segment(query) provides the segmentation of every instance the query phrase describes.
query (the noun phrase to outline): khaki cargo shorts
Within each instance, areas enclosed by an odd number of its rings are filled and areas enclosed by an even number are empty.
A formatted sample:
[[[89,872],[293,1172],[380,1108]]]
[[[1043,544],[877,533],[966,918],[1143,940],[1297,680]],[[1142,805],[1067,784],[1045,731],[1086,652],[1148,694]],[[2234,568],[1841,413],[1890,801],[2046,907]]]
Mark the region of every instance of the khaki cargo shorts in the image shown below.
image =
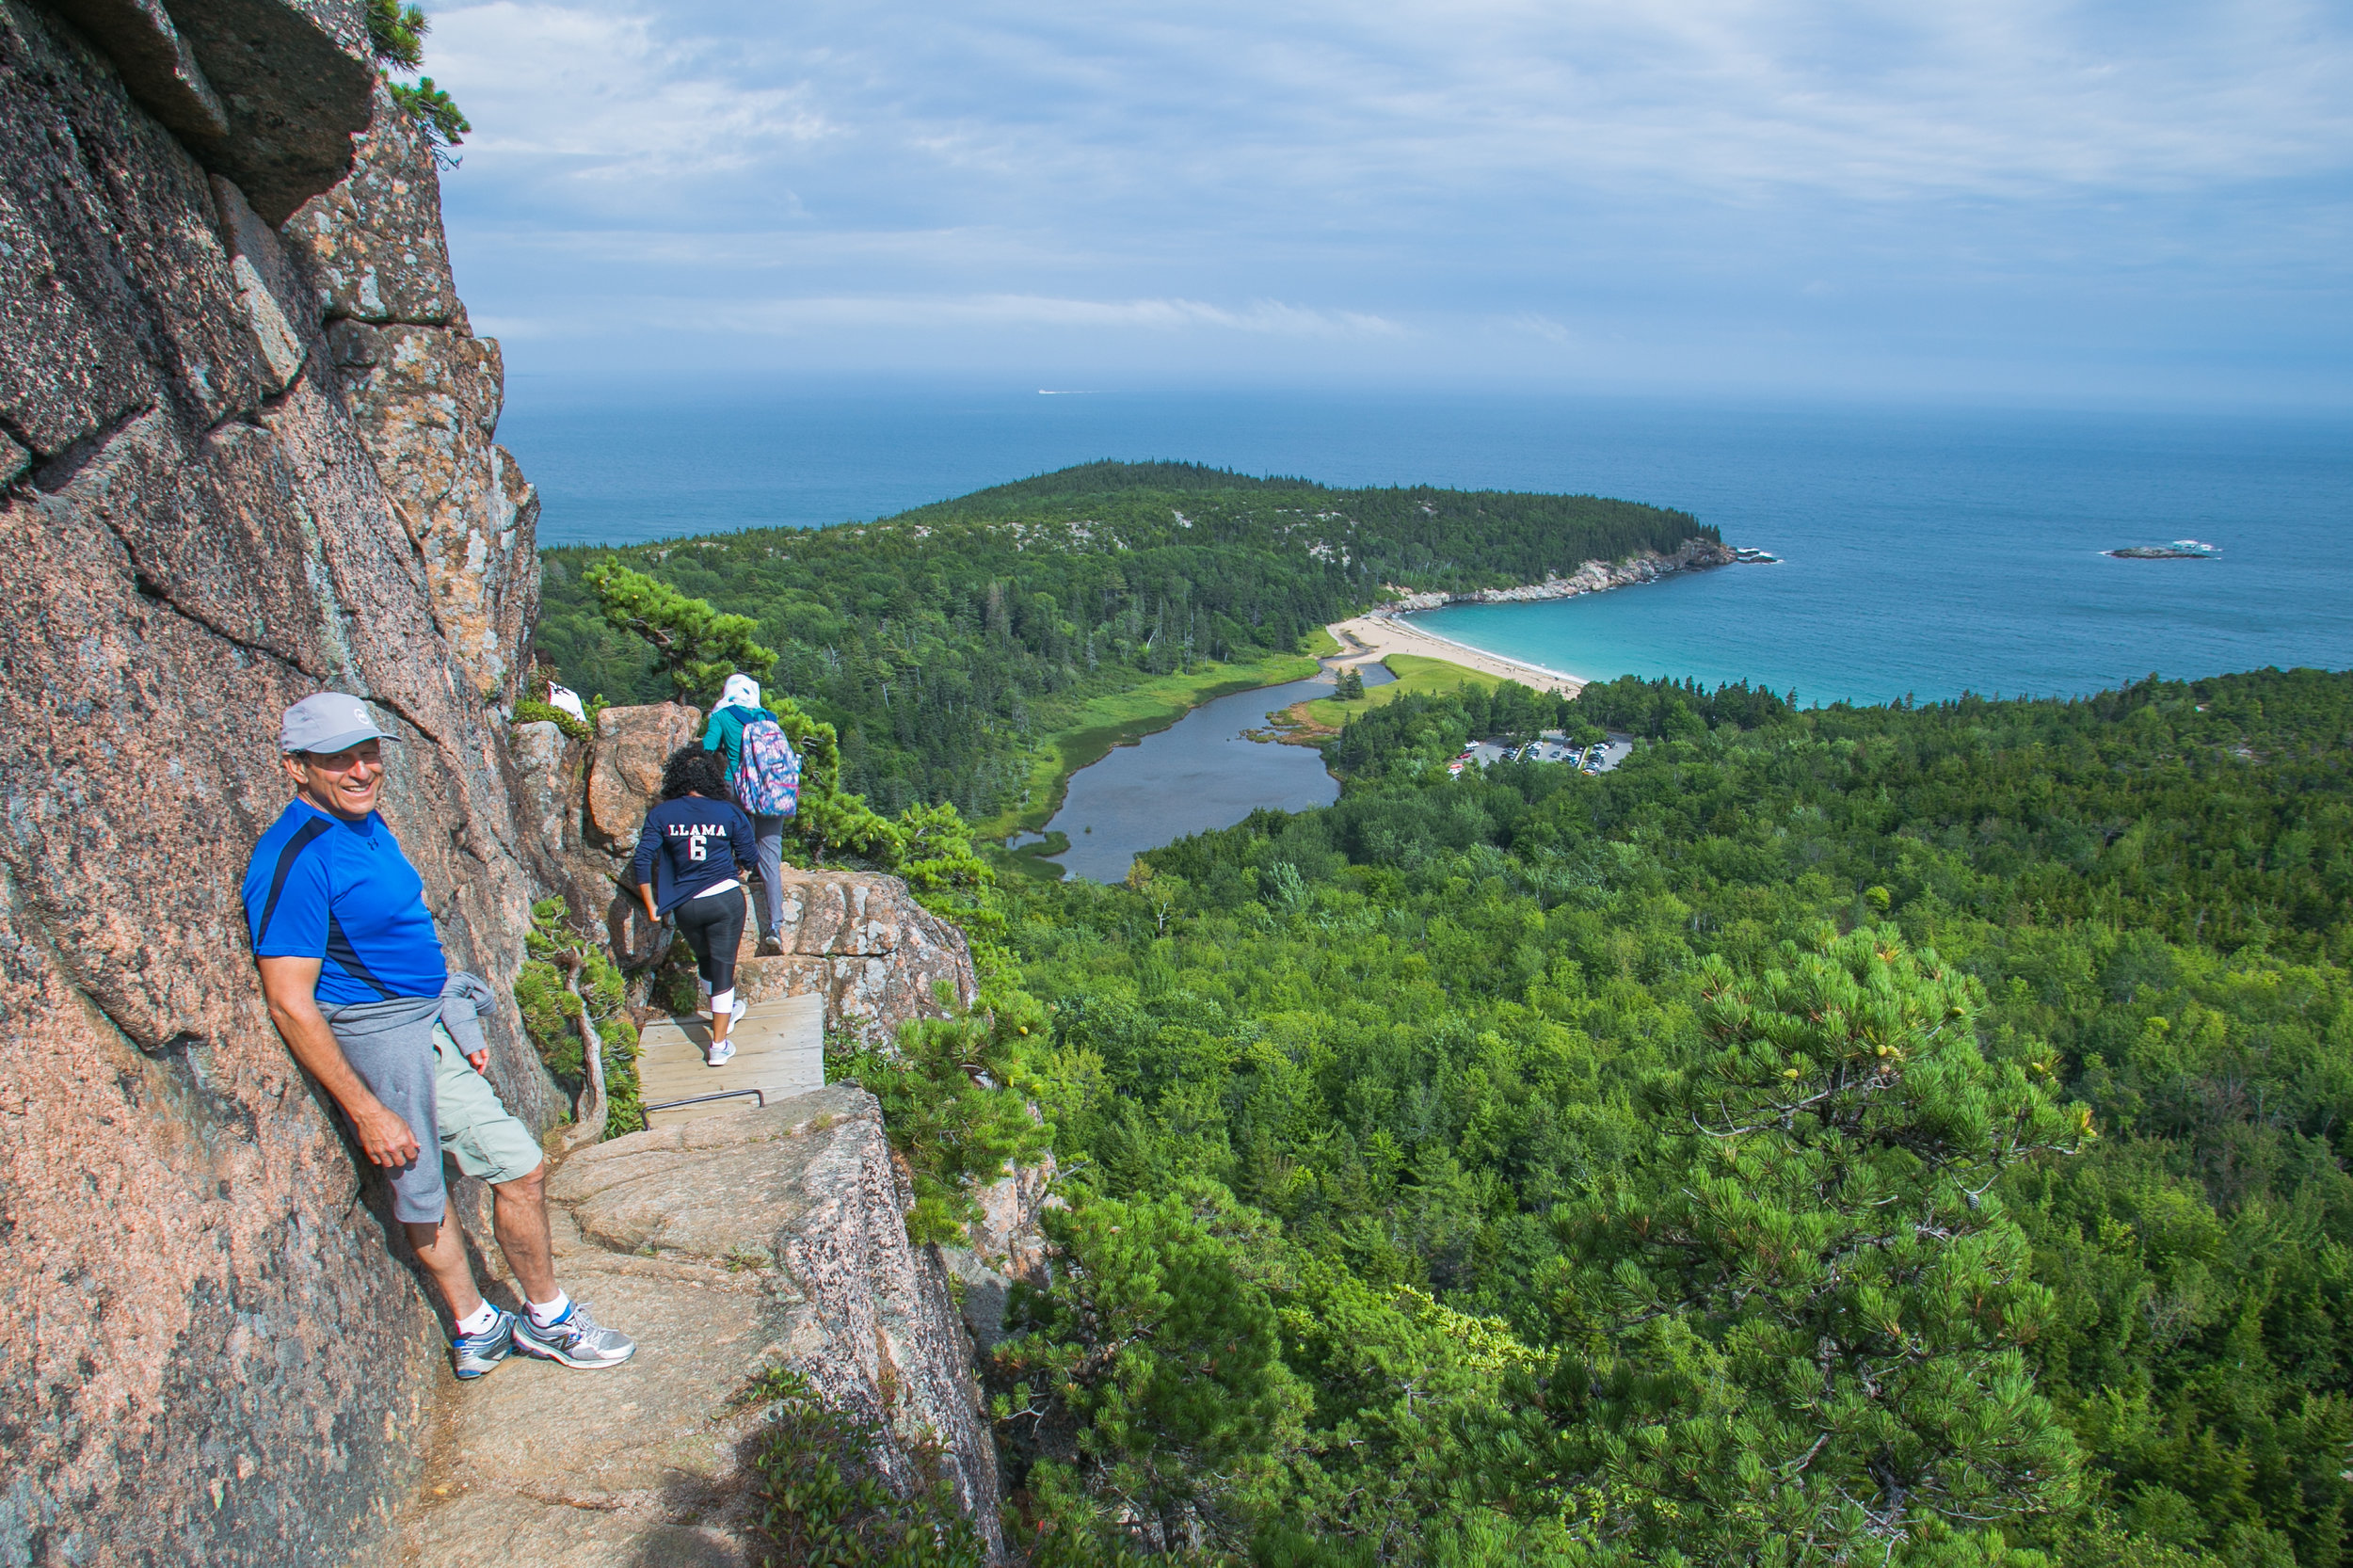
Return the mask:
[[[528,1176],[544,1159],[543,1149],[525,1125],[506,1111],[490,1083],[469,1064],[454,1038],[438,1021],[432,1030],[436,1057],[435,1116],[440,1147],[463,1174],[495,1185]]]

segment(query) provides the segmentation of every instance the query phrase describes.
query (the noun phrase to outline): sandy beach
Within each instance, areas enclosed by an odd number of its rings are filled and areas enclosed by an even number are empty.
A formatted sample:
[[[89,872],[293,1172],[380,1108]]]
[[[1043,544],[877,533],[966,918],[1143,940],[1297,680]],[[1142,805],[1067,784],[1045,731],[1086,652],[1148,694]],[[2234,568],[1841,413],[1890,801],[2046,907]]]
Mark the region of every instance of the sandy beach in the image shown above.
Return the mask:
[[[1327,627],[1343,647],[1346,663],[1372,662],[1396,653],[1439,659],[1484,673],[1502,677],[1543,691],[1555,691],[1575,695],[1588,682],[1582,678],[1487,653],[1420,630],[1405,617],[1370,614]]]

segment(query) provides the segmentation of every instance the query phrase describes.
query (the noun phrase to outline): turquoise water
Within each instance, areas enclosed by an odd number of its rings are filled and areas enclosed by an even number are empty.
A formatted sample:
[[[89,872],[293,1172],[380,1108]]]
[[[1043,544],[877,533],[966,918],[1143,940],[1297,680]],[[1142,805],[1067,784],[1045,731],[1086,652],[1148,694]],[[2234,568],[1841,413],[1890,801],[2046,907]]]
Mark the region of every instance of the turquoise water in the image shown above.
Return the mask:
[[[2186,677],[2274,664],[2353,667],[2353,426],[2340,419],[1831,407],[1753,407],[1586,398],[1169,392],[1041,397],[1032,389],[863,388],[649,399],[642,389],[606,398],[518,377],[501,433],[543,491],[543,542],[616,542],[753,526],[818,524],[876,516],[1081,460],[1171,457],[1349,485],[1406,483],[1595,492],[1679,506],[1785,564],[1727,569],[1566,602],[1449,609],[1425,618],[1439,634],[1582,675],[1651,674],[1758,680],[1807,700],[2090,691],[2153,671]],[[2101,550],[2185,537],[2221,546],[2214,561],[2112,561]]]
[[[1682,493],[1732,543],[1768,549],[1782,564],[1728,568],[1565,601],[1449,608],[1419,618],[1439,636],[1581,676],[1694,676],[1708,683],[1750,678],[1814,701],[2088,693],[2155,672],[2185,678],[2272,664],[2353,667],[2353,446],[2342,429],[2081,419],[2044,424],[1984,418],[1859,420],[1786,444],[1728,439]],[[2209,560],[2114,560],[2105,550],[2190,537],[2221,547]]]

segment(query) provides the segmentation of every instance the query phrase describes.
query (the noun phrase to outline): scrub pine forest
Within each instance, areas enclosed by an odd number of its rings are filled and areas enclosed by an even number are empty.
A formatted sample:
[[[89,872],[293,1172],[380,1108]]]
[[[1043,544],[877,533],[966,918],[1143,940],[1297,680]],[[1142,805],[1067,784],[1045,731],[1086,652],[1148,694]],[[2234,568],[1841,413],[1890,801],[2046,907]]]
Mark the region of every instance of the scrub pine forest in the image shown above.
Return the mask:
[[[710,701],[714,662],[760,663],[809,765],[796,857],[894,870],[972,938],[981,1004],[828,1065],[876,1093],[915,1182],[915,1239],[952,1244],[1005,1160],[1057,1161],[1049,1284],[1016,1288],[982,1376],[1008,1480],[1010,1550],[1026,1563],[2052,1565],[2061,1568],[2339,1568],[2353,1498],[2353,675],[2297,669],[2143,683],[2085,698],[1801,708],[1765,689],[1619,680],[1567,699],[1486,683],[1355,703],[1323,754],[1343,783],[1335,807],[1250,819],[1144,855],[1122,886],[1046,882],[970,837],[1082,697],[1217,661],[1285,655],[1380,589],[1519,581],[1700,532],[1687,516],[1582,499],[1324,491],[1166,468],[1035,482],[863,528],[551,554],[543,653],[584,693]],[[849,1420],[787,1388],[758,1471],[776,1562],[977,1563],[973,1532],[933,1493],[897,1496],[859,1471]],[[1448,773],[1466,742],[1553,728],[1617,729],[1639,743],[1612,774],[1513,762]]]

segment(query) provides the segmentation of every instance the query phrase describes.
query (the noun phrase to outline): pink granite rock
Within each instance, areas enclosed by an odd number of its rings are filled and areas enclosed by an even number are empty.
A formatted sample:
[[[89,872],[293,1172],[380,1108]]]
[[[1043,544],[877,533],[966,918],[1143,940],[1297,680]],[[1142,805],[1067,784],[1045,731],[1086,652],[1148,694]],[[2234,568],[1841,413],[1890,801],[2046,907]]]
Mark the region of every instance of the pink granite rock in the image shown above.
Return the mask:
[[[493,719],[436,617],[431,584],[328,366],[319,317],[269,222],[341,176],[356,123],[325,99],[374,81],[356,0],[175,0],[169,15],[225,104],[231,145],[189,146],[143,106],[87,36],[41,7],[0,8],[0,618],[9,630],[0,682],[0,1408],[9,1501],[0,1507],[0,1560],[249,1564],[340,1561],[371,1549],[413,1474],[441,1362],[436,1323],[320,1095],[296,1068],[262,1006],[236,888],[248,852],[289,793],[275,750],[279,712],[324,686],[363,694],[396,734],[384,813],[419,869],[452,962],[510,985],[532,890]],[[490,1021],[494,1076],[519,1114],[545,1127],[562,1107],[510,1009]]]
[[[598,715],[598,730],[586,777],[585,822],[588,842],[625,856],[632,852],[645,814],[657,800],[664,766],[670,754],[700,734],[701,714],[694,708],[669,702],[651,706],[604,708]]]
[[[871,1044],[888,1045],[910,1019],[946,1016],[951,1006],[969,1005],[977,987],[969,949],[959,930],[919,905],[901,878],[872,873],[785,868],[783,874],[782,957],[758,957],[754,923],[748,920],[738,969],[738,990],[751,1001],[815,993],[825,998],[827,1032],[851,1034]]]
[[[463,324],[463,308],[456,291],[440,220],[438,172],[429,144],[408,117],[393,112],[389,93],[378,84],[367,132],[356,138],[350,176],[305,203],[283,224],[284,238],[304,256],[316,298],[315,315],[323,319],[446,327]]]
[[[471,691],[503,708],[512,708],[524,672],[523,646],[537,600],[536,495],[493,438],[504,403],[503,360],[496,342],[472,337],[456,294],[439,218],[438,178],[430,145],[378,86],[374,124],[360,140],[350,177],[303,206],[285,225],[284,237],[300,263],[327,328],[339,385],[392,504],[424,565],[437,622],[469,671]]]
[[[861,1090],[839,1085],[759,1109],[634,1134],[573,1154],[550,1181],[561,1272],[604,1320],[629,1327],[642,1346],[632,1362],[589,1378],[533,1362],[503,1368],[455,1406],[432,1471],[464,1483],[422,1490],[402,1521],[411,1559],[441,1568],[497,1568],[526,1562],[623,1568],[656,1562],[747,1563],[760,1560],[744,1473],[760,1442],[763,1406],[742,1398],[763,1369],[797,1369],[830,1401],[873,1418],[890,1440],[868,1460],[902,1489],[917,1483],[916,1448],[936,1445],[944,1470],[993,1551],[998,1550],[996,1457],[972,1371],[971,1352],[936,1256],[908,1243],[903,1220],[909,1201],[896,1176],[875,1100]]]

